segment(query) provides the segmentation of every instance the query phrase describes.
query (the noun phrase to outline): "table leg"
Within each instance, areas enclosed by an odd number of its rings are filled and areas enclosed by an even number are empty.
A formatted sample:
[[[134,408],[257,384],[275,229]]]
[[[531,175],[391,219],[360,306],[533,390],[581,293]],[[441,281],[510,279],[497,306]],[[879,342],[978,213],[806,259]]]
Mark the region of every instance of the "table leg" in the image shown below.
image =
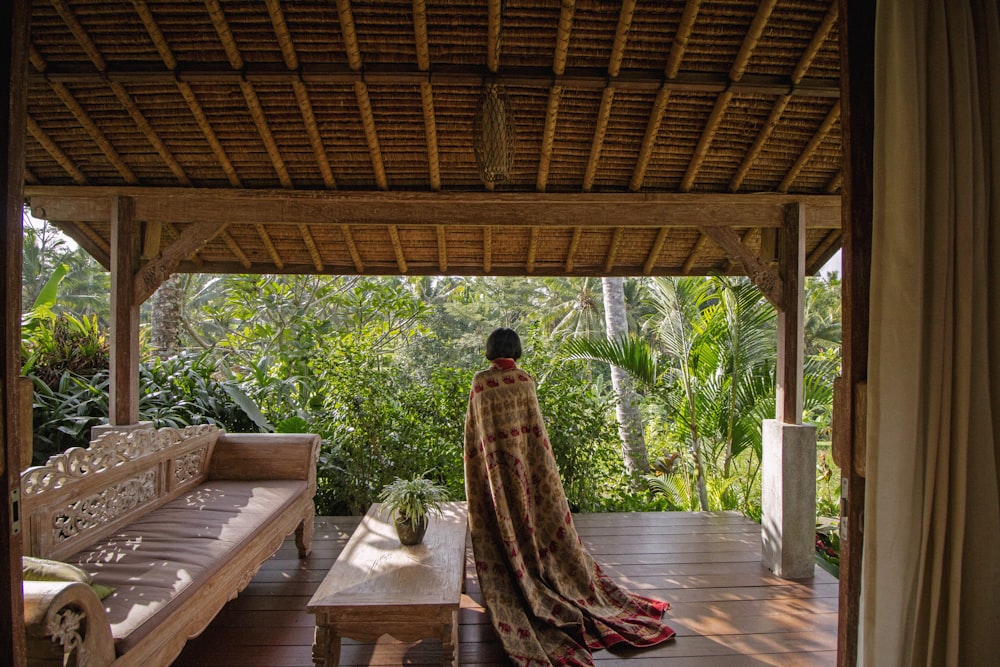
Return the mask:
[[[442,635],[442,663],[444,667],[459,667],[459,653],[458,630],[458,611],[451,611],[451,622],[444,627]]]
[[[333,632],[329,628],[322,626],[316,626],[315,637],[313,647],[313,660],[315,667],[338,667],[341,642],[340,637]]]

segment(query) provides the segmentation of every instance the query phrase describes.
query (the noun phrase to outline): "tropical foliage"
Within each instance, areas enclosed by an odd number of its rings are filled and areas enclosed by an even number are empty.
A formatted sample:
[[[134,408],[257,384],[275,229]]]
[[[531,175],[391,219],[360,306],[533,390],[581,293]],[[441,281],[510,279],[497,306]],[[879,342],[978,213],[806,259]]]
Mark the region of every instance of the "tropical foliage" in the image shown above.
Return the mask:
[[[165,355],[147,346],[141,373],[140,415],[160,426],[212,422],[234,431],[316,432],[324,438],[318,471],[318,511],[327,514],[361,514],[391,480],[424,474],[457,499],[464,494],[462,443],[468,387],[473,373],[484,365],[482,347],[488,333],[500,324],[518,329],[526,350],[520,364],[536,378],[549,436],[573,510],[734,509],[759,517],[760,420],[774,416],[774,312],[747,281],[727,278],[626,279],[621,286],[625,313],[616,330],[630,333],[607,340],[602,286],[598,280],[429,277],[368,278],[317,276],[185,275],[172,286],[184,308],[143,309],[143,341],[148,340],[152,317],[177,319],[160,323],[177,341]],[[91,428],[107,415],[108,359],[106,313],[93,305],[107,302],[106,275],[47,229],[25,234],[25,257],[32,256],[34,290],[23,320],[23,368],[35,384],[35,459],[87,442]],[[806,419],[819,425],[822,440],[828,438],[832,379],[839,370],[839,283],[835,276],[807,284]],[[633,383],[651,469],[638,486],[625,468],[610,364],[626,370]],[[839,493],[837,472],[817,473],[822,507]]]

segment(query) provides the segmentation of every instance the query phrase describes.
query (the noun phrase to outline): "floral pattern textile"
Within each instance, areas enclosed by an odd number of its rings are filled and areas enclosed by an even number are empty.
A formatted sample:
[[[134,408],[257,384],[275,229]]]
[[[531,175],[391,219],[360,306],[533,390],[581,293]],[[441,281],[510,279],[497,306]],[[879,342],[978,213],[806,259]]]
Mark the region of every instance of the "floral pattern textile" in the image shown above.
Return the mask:
[[[539,408],[533,379],[510,360],[502,359],[474,376],[465,426],[464,458],[469,518],[476,567],[483,596],[493,624],[512,663],[524,667],[551,665],[593,666],[592,650],[616,645],[649,646],[674,638],[675,632],[660,621],[670,604],[627,593],[605,574],[583,546],[575,528]]]

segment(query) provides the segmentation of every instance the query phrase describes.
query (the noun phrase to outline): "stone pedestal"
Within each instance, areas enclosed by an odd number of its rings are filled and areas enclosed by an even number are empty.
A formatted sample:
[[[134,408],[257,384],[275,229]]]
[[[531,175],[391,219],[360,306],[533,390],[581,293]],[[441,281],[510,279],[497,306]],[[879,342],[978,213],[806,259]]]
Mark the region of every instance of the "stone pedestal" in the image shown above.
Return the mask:
[[[790,579],[808,578],[814,575],[815,514],[816,500],[816,426],[787,424],[774,420],[764,420],[763,425],[762,507],[762,563],[777,576]]]

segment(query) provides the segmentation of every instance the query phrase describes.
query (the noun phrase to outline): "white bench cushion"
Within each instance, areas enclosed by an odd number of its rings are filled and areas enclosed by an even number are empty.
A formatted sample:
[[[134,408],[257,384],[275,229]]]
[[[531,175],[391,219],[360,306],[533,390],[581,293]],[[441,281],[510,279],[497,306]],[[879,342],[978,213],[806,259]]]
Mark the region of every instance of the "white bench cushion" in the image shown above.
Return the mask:
[[[220,481],[205,483],[139,519],[102,542],[76,554],[73,558],[98,583],[114,587],[116,591],[104,601],[119,656],[156,628],[160,616],[170,614],[204,582],[222,567],[232,552],[236,551],[260,529],[280,516],[306,489],[306,482],[297,480]]]

